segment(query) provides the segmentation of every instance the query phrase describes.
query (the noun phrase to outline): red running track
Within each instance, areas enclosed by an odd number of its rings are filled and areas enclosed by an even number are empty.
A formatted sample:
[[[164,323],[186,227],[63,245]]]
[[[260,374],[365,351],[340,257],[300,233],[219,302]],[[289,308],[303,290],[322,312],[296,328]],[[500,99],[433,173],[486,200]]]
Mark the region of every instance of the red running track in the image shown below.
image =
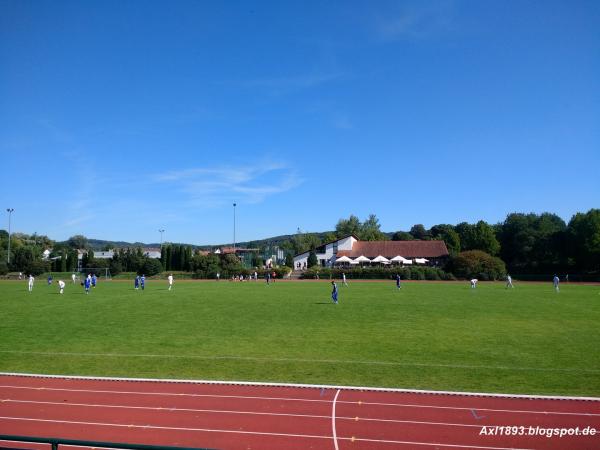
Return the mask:
[[[481,449],[600,449],[600,400],[547,399],[403,392],[362,389],[226,384],[194,382],[177,382],[0,375],[0,434],[22,435],[142,444],[213,448],[222,450],[295,449],[333,450],[452,449],[476,448]],[[527,436],[530,427],[570,429],[591,427],[598,431],[595,436]],[[0,443],[0,446],[25,447],[14,443]],[[509,431],[497,427],[523,427]],[[495,434],[481,434],[484,425],[487,432]],[[44,448],[28,444],[26,448]]]

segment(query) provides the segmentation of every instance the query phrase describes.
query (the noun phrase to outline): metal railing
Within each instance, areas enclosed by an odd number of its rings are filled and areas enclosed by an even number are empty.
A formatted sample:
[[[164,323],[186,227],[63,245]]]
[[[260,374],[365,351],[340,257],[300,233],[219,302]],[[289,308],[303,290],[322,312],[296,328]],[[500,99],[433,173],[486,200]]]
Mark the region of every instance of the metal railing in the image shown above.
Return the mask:
[[[9,435],[0,435],[0,448],[8,448],[3,446],[2,442],[19,442],[51,445],[52,450],[58,450],[60,445],[67,446],[72,446],[96,448],[135,450],[212,450],[207,448],[187,447],[165,446],[123,443],[105,442],[78,440],[55,438],[25,436]]]

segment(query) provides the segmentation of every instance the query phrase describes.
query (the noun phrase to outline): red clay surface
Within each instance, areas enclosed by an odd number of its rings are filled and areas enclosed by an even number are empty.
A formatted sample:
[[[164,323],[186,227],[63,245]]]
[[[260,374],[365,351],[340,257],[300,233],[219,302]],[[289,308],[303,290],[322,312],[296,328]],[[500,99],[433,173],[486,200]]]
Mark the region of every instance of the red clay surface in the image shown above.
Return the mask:
[[[583,400],[504,398],[498,397],[301,387],[281,387],[147,381],[95,380],[14,376],[0,376],[0,434],[20,435],[128,443],[240,450],[275,449],[356,450],[500,448],[582,450],[600,449],[600,401]],[[595,436],[528,436],[530,428],[581,430],[590,427],[596,430]],[[49,448],[40,445],[0,442],[0,447]],[[489,435],[482,435],[483,426]],[[513,429],[495,427],[518,427]]]

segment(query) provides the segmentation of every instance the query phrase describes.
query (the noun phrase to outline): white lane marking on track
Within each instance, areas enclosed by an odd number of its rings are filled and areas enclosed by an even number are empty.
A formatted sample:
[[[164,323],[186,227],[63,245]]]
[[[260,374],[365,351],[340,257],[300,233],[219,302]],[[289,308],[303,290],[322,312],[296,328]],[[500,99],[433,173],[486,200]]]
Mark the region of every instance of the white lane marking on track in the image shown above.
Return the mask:
[[[332,412],[332,432],[335,449],[335,450],[339,450],[338,445],[337,439],[336,424],[336,403],[341,390],[338,389],[336,393],[333,401]]]
[[[173,412],[189,412],[200,413],[223,414],[256,415],[263,416],[286,417],[310,418],[319,419],[328,419],[332,416],[326,415],[292,414],[293,413],[278,413],[247,411],[204,409],[152,407],[144,406],[117,405],[109,404],[97,404],[56,402],[25,400],[7,399],[3,399],[2,402],[9,403],[32,404],[79,407],[98,408],[128,409],[139,410],[157,410]],[[424,425],[450,426],[457,427],[479,428],[483,425],[458,423],[409,420],[373,418],[359,417],[362,422],[402,423]],[[345,420],[355,422],[358,417],[352,417],[338,416],[336,413],[335,420]],[[336,403],[344,403],[341,400]],[[506,420],[502,423],[506,426]]]
[[[188,397],[226,398],[275,401],[290,401],[320,403],[331,403],[333,400],[277,397],[246,396],[234,395],[201,394],[185,393],[152,392],[130,391],[99,390],[83,389],[51,388],[44,388],[45,391],[77,392],[125,395],[183,396]],[[600,413],[582,413],[574,412],[523,410],[499,409],[477,407],[477,411],[480,411],[532,414],[585,416],[588,417],[600,416]],[[413,404],[374,402],[367,402],[361,401],[362,405],[384,406],[397,407],[423,408],[457,410],[470,410],[474,407],[464,407]],[[40,388],[26,386],[0,385],[0,389],[40,390]],[[355,401],[341,401],[338,403],[349,404],[359,404]]]
[[[0,416],[0,420],[27,421],[36,422],[68,424],[128,428],[156,429],[192,432],[202,432],[225,433],[253,435],[306,438],[331,440],[331,436],[311,435],[284,433],[258,432],[254,431],[229,430],[196,428],[172,427],[144,425],[144,426],[92,422],[74,421],[68,421],[45,419],[38,419]],[[489,450],[534,450],[526,448],[515,448],[480,446],[436,443],[432,443],[413,441],[380,440],[372,439],[363,439],[355,438],[354,441],[378,443],[400,444],[426,446],[457,448],[465,448]],[[338,437],[338,440],[352,441],[352,438],[346,437]]]
[[[326,359],[294,358],[275,358],[227,355],[220,356],[202,355],[180,355],[158,354],[134,354],[67,352],[32,352],[13,350],[0,350],[0,353],[24,354],[47,356],[103,357],[122,358],[150,358],[183,359],[222,360],[256,361],[261,362],[287,362],[333,364],[350,364],[411,367],[428,367],[458,369],[512,370],[517,371],[565,372],[600,373],[600,369],[580,368],[554,368],[532,367],[508,366],[498,366],[451,364],[423,363],[411,362],[379,361],[344,360]]]

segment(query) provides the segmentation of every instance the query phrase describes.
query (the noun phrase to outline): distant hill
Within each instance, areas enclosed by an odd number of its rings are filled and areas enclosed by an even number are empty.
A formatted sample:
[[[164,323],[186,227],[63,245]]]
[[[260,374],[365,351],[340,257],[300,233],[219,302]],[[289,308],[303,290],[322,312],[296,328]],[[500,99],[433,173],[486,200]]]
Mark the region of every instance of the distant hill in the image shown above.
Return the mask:
[[[109,246],[112,248],[134,248],[138,247],[149,248],[160,248],[160,243],[127,242],[125,241],[113,241],[88,238],[88,242],[92,250],[100,251]],[[256,240],[236,242],[236,247],[255,248],[260,248],[270,246],[279,246],[285,241],[293,239],[295,235],[288,234]],[[208,249],[233,246],[233,242],[211,245],[167,242],[172,245],[179,245],[190,246],[195,249],[207,250]],[[327,234],[333,231],[322,232],[310,233],[316,235],[322,239]],[[66,242],[59,242],[59,244],[66,243]]]

